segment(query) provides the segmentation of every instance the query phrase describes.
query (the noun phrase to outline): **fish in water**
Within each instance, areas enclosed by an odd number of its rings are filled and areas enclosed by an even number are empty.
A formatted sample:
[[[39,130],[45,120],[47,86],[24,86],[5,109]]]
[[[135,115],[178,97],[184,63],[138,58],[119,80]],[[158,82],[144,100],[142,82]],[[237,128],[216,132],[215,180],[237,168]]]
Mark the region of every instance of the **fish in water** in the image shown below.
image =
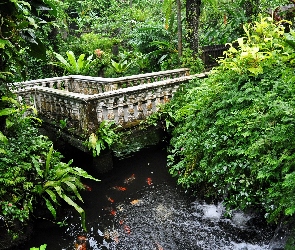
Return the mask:
[[[116,186],[115,186],[111,188],[119,191],[126,191],[126,187]]]
[[[160,244],[156,242],[157,248],[157,250],[164,250],[164,249]]]
[[[87,238],[85,236],[79,235],[76,240],[75,244],[75,248],[73,249],[78,250],[87,250]]]
[[[152,184],[152,179],[151,178],[147,178],[146,182],[147,182],[148,185],[152,185],[153,183]]]
[[[124,181],[124,184],[130,184],[135,178],[135,174],[132,174],[128,179],[127,177]]]
[[[92,188],[85,184],[83,184],[84,187],[86,191],[92,191]]]
[[[112,203],[115,201],[110,197],[106,196],[107,200],[111,202]]]
[[[130,203],[133,205],[139,205],[142,201],[143,200],[136,199],[134,201],[133,199]]]
[[[126,225],[124,225],[124,229],[127,234],[130,234],[131,232],[130,227]]]

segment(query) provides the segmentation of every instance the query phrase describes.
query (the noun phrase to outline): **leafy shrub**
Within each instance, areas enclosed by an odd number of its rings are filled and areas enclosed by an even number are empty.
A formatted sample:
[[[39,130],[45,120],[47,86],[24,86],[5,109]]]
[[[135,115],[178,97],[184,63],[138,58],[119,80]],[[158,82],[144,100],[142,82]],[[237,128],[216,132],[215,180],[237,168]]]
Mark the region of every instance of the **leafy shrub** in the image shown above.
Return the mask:
[[[85,189],[80,178],[88,178],[96,180],[82,169],[71,166],[71,161],[66,164],[61,161],[62,155],[53,149],[52,144],[46,137],[39,134],[34,122],[39,121],[30,110],[30,107],[22,105],[10,98],[2,97],[2,102],[8,103],[8,106],[0,110],[0,116],[6,117],[6,125],[4,129],[0,134],[0,193],[0,215],[5,221],[8,228],[12,228],[16,222],[27,223],[34,211],[48,208],[54,217],[56,217],[56,208],[62,204],[61,201],[64,201],[75,208],[80,214],[82,218],[82,225],[85,230],[85,215],[84,211],[75,201],[76,197],[81,201],[83,201],[78,191]]]
[[[279,24],[274,24],[271,19],[262,17],[261,21],[244,27],[246,37],[238,39],[239,49],[231,47],[226,54],[226,58],[220,61],[221,65],[214,70],[207,80],[194,80],[190,85],[181,87],[171,102],[163,108],[167,120],[176,126],[172,131],[171,145],[168,156],[169,172],[178,179],[178,183],[189,189],[193,189],[206,196],[223,199],[228,208],[248,209],[253,208],[263,208],[269,221],[275,221],[284,215],[292,215],[295,211],[294,191],[295,179],[295,167],[294,162],[295,143],[293,139],[295,135],[295,110],[294,63],[295,33],[285,34],[283,27]]]

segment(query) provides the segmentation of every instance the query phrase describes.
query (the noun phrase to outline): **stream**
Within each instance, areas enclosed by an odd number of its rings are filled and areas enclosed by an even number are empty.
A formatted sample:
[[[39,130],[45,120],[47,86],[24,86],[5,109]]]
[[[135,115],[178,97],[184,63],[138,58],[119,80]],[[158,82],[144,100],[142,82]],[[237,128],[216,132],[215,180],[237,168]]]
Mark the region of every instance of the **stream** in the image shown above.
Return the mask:
[[[98,176],[90,167],[91,157],[77,152],[72,151],[66,158],[74,157],[74,165],[79,166],[102,181],[84,180],[89,190],[81,192],[84,202],[82,206],[86,212],[87,231],[86,236],[89,244],[87,249],[96,250],[102,249],[119,250],[205,250],[260,250],[269,249],[276,250],[283,249],[283,241],[277,240],[275,228],[266,225],[264,219],[254,214],[245,214],[239,211],[233,212],[231,218],[225,217],[225,210],[222,204],[208,204],[204,201],[191,197],[175,184],[175,180],[169,175],[166,165],[166,155],[165,146],[159,145],[141,150],[124,159],[114,158],[114,169],[105,174]],[[28,250],[32,247],[38,247],[43,244],[47,244],[46,250],[72,250],[77,236],[83,234],[78,213],[74,210],[67,210],[63,217],[63,222],[65,226],[61,227],[46,220],[39,219],[35,222],[33,234],[23,249]]]

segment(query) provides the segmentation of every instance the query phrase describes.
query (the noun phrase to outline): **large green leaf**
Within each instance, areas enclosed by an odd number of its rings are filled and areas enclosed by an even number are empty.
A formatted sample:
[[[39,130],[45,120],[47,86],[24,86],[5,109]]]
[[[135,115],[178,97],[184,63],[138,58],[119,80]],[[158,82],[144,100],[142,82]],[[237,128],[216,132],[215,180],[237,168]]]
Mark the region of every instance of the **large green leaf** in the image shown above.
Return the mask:
[[[76,185],[69,181],[66,181],[63,183],[67,184],[67,185],[75,194],[78,199],[83,202],[83,200],[77,189]]]
[[[55,219],[56,217],[56,211],[54,207],[50,201],[44,197],[43,197],[46,202],[46,205],[48,209],[52,214],[54,217]]]
[[[48,189],[46,189],[45,192],[49,195],[51,199],[55,204],[59,204],[57,198],[55,194],[52,190]]]

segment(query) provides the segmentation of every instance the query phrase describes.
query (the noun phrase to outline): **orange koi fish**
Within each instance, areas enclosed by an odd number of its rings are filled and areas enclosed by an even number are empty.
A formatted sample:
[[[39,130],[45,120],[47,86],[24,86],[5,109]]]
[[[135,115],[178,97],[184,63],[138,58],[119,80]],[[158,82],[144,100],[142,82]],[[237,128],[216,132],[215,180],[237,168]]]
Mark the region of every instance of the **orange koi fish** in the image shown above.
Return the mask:
[[[111,202],[112,203],[115,201],[110,197],[106,196],[107,200]]]
[[[132,174],[128,179],[127,177],[124,181],[124,184],[130,184],[135,178],[135,174]]]
[[[86,191],[92,191],[92,188],[85,184],[83,184],[84,187]]]
[[[124,225],[124,229],[127,234],[130,234],[131,232],[130,227],[126,225]]]
[[[164,249],[160,244],[156,242],[157,248],[159,250],[164,250]]]
[[[119,223],[121,226],[124,222],[124,220],[120,220]]]
[[[136,205],[141,203],[142,201],[143,200],[136,199],[134,201],[133,199],[130,203],[133,205]]]
[[[115,186],[111,188],[119,191],[126,191],[126,188],[124,187],[119,186]]]
[[[119,240],[118,236],[117,236],[113,238],[115,239],[114,240],[117,245],[119,241]]]
[[[115,210],[111,210],[110,213],[111,215],[115,216],[116,215],[116,211]]]
[[[147,182],[148,185],[152,185],[153,183],[152,184],[152,179],[151,178],[147,178],[146,182]]]
[[[75,248],[73,249],[78,250],[85,250],[87,249],[87,245],[86,243],[88,239],[84,236],[80,236],[82,235],[78,236],[75,243]]]

